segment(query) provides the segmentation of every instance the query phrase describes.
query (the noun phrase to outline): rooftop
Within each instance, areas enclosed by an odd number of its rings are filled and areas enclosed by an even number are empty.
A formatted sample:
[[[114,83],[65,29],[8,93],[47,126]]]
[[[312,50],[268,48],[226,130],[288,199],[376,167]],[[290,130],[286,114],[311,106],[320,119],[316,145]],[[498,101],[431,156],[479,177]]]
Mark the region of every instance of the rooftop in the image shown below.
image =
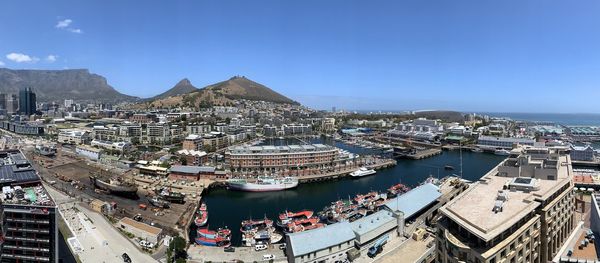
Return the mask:
[[[124,224],[146,232],[155,235],[159,235],[162,231],[162,229],[153,226],[140,222],[139,222],[127,217],[123,217],[118,223],[119,225]]]
[[[298,256],[321,250],[333,246],[355,239],[355,234],[352,230],[350,222],[341,222],[333,224],[324,227],[306,231],[295,233],[291,233],[287,235],[289,239],[292,250],[294,256]]]
[[[3,204],[33,205],[40,206],[54,206],[54,202],[40,183],[38,185],[30,187],[26,187],[16,186],[12,187],[10,186],[6,186],[2,187],[2,194],[0,194],[0,199]]]
[[[239,146],[231,147],[227,150],[231,153],[238,154],[244,154],[281,153],[290,153],[311,152],[320,151],[337,150],[337,148],[328,145],[320,144],[310,144],[306,145],[299,145],[277,146],[273,146],[269,145],[263,146]]]
[[[209,173],[214,173],[215,169],[214,167],[206,166],[189,166],[177,165],[173,165],[169,170],[171,171],[169,172],[186,173],[190,174]]]
[[[21,184],[25,183],[36,182],[40,180],[38,175],[29,162],[23,155],[20,151],[14,150],[9,151],[0,151],[0,185],[15,184]]]
[[[394,211],[399,211],[403,212],[405,218],[409,218],[424,208],[428,205],[436,201],[441,195],[438,187],[430,183],[428,183],[417,187],[406,193],[395,198],[391,199],[384,204],[389,210]]]
[[[375,230],[391,221],[397,221],[393,216],[392,212],[385,210],[381,210],[377,212],[365,217],[359,219],[351,223],[350,223],[353,231],[356,234],[361,236],[367,233]]]
[[[473,234],[486,241],[491,240],[495,237],[511,227],[520,220],[539,206],[542,200],[545,200],[565,185],[569,184],[573,174],[568,155],[560,155],[557,161],[549,160],[557,156],[550,156],[545,160],[522,159],[525,157],[532,158],[524,152],[519,158],[508,158],[490,171],[477,182],[470,186],[467,190],[440,209],[443,214]],[[532,173],[531,170],[538,171],[556,171],[556,178],[540,176],[545,173]],[[559,164],[554,166],[543,164],[546,162]],[[499,169],[503,171],[502,177],[499,173]],[[523,160],[528,160],[530,163],[523,163]]]

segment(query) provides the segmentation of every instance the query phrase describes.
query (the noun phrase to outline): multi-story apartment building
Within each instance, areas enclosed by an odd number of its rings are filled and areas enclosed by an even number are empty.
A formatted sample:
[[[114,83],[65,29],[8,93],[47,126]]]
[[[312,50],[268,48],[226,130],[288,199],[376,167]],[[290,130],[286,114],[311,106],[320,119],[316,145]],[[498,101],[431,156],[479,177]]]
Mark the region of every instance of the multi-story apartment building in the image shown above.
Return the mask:
[[[142,134],[142,126],[138,124],[127,124],[119,126],[119,136],[122,137],[125,141],[129,141],[131,142],[133,138],[137,138],[138,141],[141,138]]]
[[[312,126],[308,124],[284,124],[282,127],[283,131],[286,136],[293,135],[308,135],[312,133]]]
[[[0,186],[2,190],[0,197],[0,262],[12,263],[21,262],[58,262],[58,248],[57,207],[40,182],[40,178],[29,162],[19,150],[0,151]]]
[[[60,143],[73,144],[85,144],[89,142],[91,138],[90,134],[86,131],[80,130],[64,130],[59,132],[58,137],[58,142]]]
[[[576,224],[574,216],[575,203],[572,178],[573,174],[570,156],[559,149],[522,147],[512,151],[510,156],[476,182],[456,198],[450,201],[440,209],[441,218],[438,222],[437,243],[437,262],[463,262],[486,263],[520,262],[543,263],[550,261],[567,238]]]
[[[94,125],[92,132],[92,137],[95,139],[109,141],[117,141],[119,136],[119,129],[115,127],[95,126]]]
[[[145,124],[158,121],[158,118],[156,114],[134,114],[129,118],[131,122],[142,123],[140,124]]]
[[[194,134],[189,134],[184,140],[182,144],[182,149],[186,150],[197,151],[201,149],[202,149],[202,138],[200,135]]]
[[[188,124],[186,127],[186,132],[189,134],[201,134],[208,133],[212,131],[212,126],[208,124],[204,123],[194,123],[192,124]]]
[[[152,123],[146,125],[146,129],[142,131],[142,142],[144,143],[157,144],[161,144],[170,142],[170,132],[168,124],[158,123]]]
[[[302,167],[324,168],[333,164],[339,155],[339,149],[331,146],[320,144],[314,144],[312,145],[267,146],[242,146],[230,147],[225,153],[226,165],[233,171],[246,173],[268,171],[275,172]]]
[[[110,141],[96,140],[96,139],[91,141],[91,145],[100,148],[104,149],[117,151],[121,152],[125,152],[130,151],[132,147],[131,143],[127,142],[114,142]]]
[[[220,149],[228,146],[228,138],[224,133],[218,132],[210,132],[212,133],[204,134],[202,137],[202,143],[205,148],[208,147],[214,149]]]

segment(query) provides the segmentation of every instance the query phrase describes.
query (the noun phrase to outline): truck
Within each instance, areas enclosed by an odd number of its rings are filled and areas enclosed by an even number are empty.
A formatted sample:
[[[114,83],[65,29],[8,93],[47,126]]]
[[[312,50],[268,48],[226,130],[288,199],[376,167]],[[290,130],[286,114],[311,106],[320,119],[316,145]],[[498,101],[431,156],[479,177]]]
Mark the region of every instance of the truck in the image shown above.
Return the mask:
[[[383,247],[387,242],[389,238],[389,234],[383,236],[374,242],[372,246],[368,249],[368,251],[367,255],[371,258],[373,258],[382,251]]]

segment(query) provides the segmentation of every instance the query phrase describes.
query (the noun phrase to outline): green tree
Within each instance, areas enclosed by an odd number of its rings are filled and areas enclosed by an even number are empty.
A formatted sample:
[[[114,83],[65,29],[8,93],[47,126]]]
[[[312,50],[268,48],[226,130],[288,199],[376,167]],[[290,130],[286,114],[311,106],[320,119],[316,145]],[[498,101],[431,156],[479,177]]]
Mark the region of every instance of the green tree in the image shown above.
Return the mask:
[[[183,262],[184,263],[186,262],[187,255],[186,250],[186,244],[187,246],[185,239],[179,236],[175,236],[170,243],[168,248],[167,251],[167,262],[171,263],[172,262],[179,263]]]

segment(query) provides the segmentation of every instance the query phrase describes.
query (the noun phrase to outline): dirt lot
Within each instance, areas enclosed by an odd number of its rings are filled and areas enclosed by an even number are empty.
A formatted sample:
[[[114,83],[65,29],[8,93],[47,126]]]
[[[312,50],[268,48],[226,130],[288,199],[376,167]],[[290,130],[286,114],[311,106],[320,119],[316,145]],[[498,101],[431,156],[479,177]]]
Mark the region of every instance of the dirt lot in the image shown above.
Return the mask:
[[[184,226],[190,215],[195,209],[197,201],[188,200],[183,204],[178,204],[172,203],[169,209],[160,209],[153,206],[148,202],[149,197],[154,194],[140,186],[136,196],[120,196],[96,191],[89,179],[89,175],[101,171],[98,167],[88,165],[85,161],[59,154],[57,157],[52,158],[37,156],[33,158],[35,160],[34,165],[46,182],[54,181],[54,187],[72,196],[79,196],[84,203],[93,199],[97,199],[111,203],[114,202],[117,204],[117,213],[114,215],[119,218],[124,217],[132,217],[137,214],[141,214],[144,222],[149,224],[153,223],[154,225],[162,228],[169,232],[173,233],[175,225],[179,223]],[[140,209],[139,204],[146,204],[147,210]],[[126,174],[120,174],[119,176],[132,177],[131,173]],[[106,174],[108,171],[102,171]],[[179,227],[181,230],[185,227]],[[41,166],[42,162],[44,167]]]

